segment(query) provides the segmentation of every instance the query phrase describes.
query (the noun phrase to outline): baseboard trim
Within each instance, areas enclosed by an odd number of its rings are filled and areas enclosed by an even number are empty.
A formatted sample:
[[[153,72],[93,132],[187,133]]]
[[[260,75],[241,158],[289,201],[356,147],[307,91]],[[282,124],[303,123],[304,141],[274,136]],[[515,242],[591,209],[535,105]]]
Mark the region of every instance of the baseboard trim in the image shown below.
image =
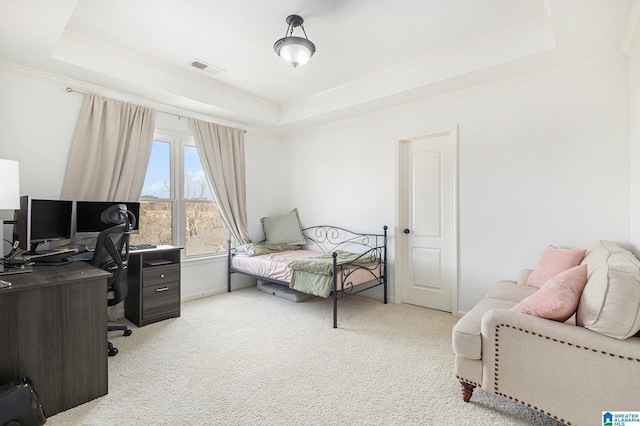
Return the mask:
[[[190,295],[182,296],[181,299],[181,303],[208,297],[227,292],[227,286],[218,288],[205,292]],[[254,283],[248,282],[250,283],[246,283],[238,284],[233,286],[232,291],[243,288],[255,286],[255,281]]]
[[[227,287],[221,287],[209,291],[190,295],[182,296],[181,299],[181,303],[208,297],[227,292]],[[256,286],[255,282],[248,281],[250,282],[238,283],[234,283],[232,290],[236,290],[244,288],[252,287]],[[366,297],[377,300],[383,302],[383,295],[372,292],[364,292],[359,295]],[[388,303],[392,304],[395,303],[395,299],[392,297],[388,297]]]

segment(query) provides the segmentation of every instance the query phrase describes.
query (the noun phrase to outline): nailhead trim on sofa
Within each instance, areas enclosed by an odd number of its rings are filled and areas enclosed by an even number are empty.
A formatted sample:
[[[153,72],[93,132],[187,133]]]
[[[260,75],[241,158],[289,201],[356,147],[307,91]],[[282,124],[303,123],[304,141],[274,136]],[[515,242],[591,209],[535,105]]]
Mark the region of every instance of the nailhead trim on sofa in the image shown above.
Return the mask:
[[[498,387],[499,383],[498,379],[499,363],[499,335],[500,327],[506,327],[529,333],[557,341],[556,339],[541,335],[522,328],[517,328],[507,324],[496,325],[495,334],[496,338],[495,343],[496,349],[495,349],[494,372],[495,385],[494,390],[497,396],[498,395],[519,403],[553,418],[563,424],[572,425],[572,422],[567,422],[563,419],[556,416],[537,407],[506,394],[500,392]]]
[[[479,384],[475,382],[464,378],[458,375],[456,375],[456,378],[460,381],[462,381],[466,383],[477,387],[481,387],[481,384]]]
[[[640,362],[640,359],[631,357],[627,357],[608,352],[590,348],[568,342],[534,332],[507,324],[497,324],[495,331],[495,348],[494,374],[495,384],[494,390],[496,394],[507,398],[547,415],[564,424],[572,425],[572,423],[556,416],[537,407],[513,397],[499,392],[498,382],[499,360],[499,332],[501,327],[506,327],[542,338],[577,348],[597,353],[599,352],[604,355],[608,355],[612,357],[617,357],[621,359],[627,359],[630,361]]]

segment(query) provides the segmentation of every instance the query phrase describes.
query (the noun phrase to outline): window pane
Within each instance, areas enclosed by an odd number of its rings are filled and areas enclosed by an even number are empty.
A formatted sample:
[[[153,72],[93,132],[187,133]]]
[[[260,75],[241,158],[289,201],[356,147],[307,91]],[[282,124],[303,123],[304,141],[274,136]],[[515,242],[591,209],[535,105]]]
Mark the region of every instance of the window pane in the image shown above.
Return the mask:
[[[184,146],[184,187],[185,209],[185,222],[186,226],[185,233],[185,251],[187,256],[215,253],[225,253],[229,233],[220,215],[211,190],[207,180],[196,148],[192,146]]]
[[[192,146],[184,146],[184,198],[188,200],[203,200],[214,201],[214,199],[208,183],[196,148]]]
[[[186,202],[186,243],[185,250],[187,256],[215,253],[226,253],[229,234],[225,225],[220,215],[216,204],[209,202]]]
[[[131,243],[144,243],[158,245],[167,245],[172,244],[172,215],[171,190],[171,143],[154,140],[142,192],[139,219],[139,234],[132,234]],[[170,200],[168,201],[155,201],[157,200]]]
[[[157,245],[168,245],[172,244],[172,203],[169,201],[161,201],[151,202],[141,201],[140,209],[139,226],[139,234],[131,234],[131,243],[143,243]]]
[[[141,196],[142,199],[150,199],[154,198],[167,199],[171,199],[171,143],[159,141],[153,141],[152,149]]]

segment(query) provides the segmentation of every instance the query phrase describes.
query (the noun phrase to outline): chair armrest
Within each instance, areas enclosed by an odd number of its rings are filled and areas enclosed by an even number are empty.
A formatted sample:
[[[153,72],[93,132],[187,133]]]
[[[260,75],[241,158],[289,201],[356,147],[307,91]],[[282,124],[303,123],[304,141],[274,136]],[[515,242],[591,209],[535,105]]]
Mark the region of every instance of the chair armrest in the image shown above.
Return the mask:
[[[637,409],[638,403],[636,378],[640,376],[640,338],[634,337],[624,340],[611,338],[578,326],[557,322],[507,310],[490,310],[483,316],[481,326],[483,357],[483,387],[486,391],[506,397],[563,421],[573,424],[594,424],[601,420],[601,412],[610,410]],[[612,391],[603,392],[604,388]]]

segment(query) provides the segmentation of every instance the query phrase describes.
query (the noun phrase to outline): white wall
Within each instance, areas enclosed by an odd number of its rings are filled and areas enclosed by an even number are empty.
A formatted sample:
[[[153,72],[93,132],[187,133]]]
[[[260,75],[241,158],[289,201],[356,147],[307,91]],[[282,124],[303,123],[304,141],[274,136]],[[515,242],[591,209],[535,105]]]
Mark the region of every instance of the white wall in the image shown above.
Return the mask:
[[[27,194],[37,198],[59,199],[74,131],[84,96],[66,92],[65,87],[74,84],[46,76],[40,78],[0,69],[0,158],[17,160],[20,164],[20,176],[21,194]],[[282,167],[281,153],[283,148],[279,136],[250,129],[245,136],[246,161],[247,167],[248,219],[251,236],[257,239],[263,238],[259,218],[273,213],[283,202],[283,194],[288,194],[286,169]],[[182,272],[182,299],[189,299],[226,290],[226,258],[214,260],[185,262]],[[156,128],[190,134],[187,120],[171,115],[159,113],[156,118]],[[2,211],[0,218],[12,219],[12,212]],[[241,285],[247,281],[237,276],[233,282]],[[5,235],[10,235],[11,227],[5,225]]]
[[[634,207],[640,203],[640,184],[631,184],[629,131],[631,127],[636,162],[639,157],[640,141],[638,135],[638,77],[629,77],[629,62],[617,60],[482,89],[436,101],[417,103],[338,125],[333,125],[284,138],[251,130],[246,134],[247,184],[250,233],[254,239],[262,238],[259,217],[286,212],[298,206],[303,224],[335,224],[365,232],[381,230],[383,224],[390,227],[390,257],[393,262],[396,232],[396,153],[398,139],[456,123],[459,127],[459,310],[467,311],[497,279],[514,278],[521,267],[535,267],[547,243],[563,247],[588,247],[600,238],[631,244],[631,190],[634,194]],[[0,70],[0,158],[20,160],[22,193],[43,198],[57,198],[60,192],[70,144],[83,96],[65,92],[66,83]],[[225,262],[191,262],[183,270],[183,299],[224,290],[226,285]],[[158,126],[184,126],[186,122],[176,123],[159,114]],[[632,75],[638,75],[638,54],[631,62]],[[638,231],[632,242],[639,246]]]
[[[0,158],[19,161],[21,194],[29,194],[36,198],[59,199],[71,141],[83,98],[65,93],[65,86],[0,70],[0,154]],[[13,219],[13,212],[0,211],[0,218]],[[5,224],[3,236],[11,236],[12,227]],[[9,245],[5,242],[4,253],[8,253]]]
[[[629,70],[630,80],[630,138],[631,150],[630,161],[632,193],[631,225],[632,223],[631,236],[632,245],[636,255],[640,253],[640,42],[636,42],[635,48],[631,57]]]
[[[459,130],[459,311],[467,311],[483,296],[494,282],[500,279],[515,279],[520,268],[535,267],[547,244],[563,247],[588,247],[601,238],[629,244],[630,202],[628,61],[619,59],[549,75],[491,87],[433,102],[418,103],[355,121],[286,137],[292,185],[291,204],[298,207],[304,225],[323,223],[335,224],[361,231],[375,231],[387,224],[391,229],[390,249],[392,257],[396,238],[403,235],[396,230],[396,205],[397,141],[403,137],[421,134],[428,130],[458,124]]]
[[[17,159],[20,165],[20,185],[22,194],[28,194],[36,198],[59,198],[61,190],[72,138],[83,99],[80,95],[67,93],[64,85],[12,73],[0,70],[0,126],[0,158]]]

